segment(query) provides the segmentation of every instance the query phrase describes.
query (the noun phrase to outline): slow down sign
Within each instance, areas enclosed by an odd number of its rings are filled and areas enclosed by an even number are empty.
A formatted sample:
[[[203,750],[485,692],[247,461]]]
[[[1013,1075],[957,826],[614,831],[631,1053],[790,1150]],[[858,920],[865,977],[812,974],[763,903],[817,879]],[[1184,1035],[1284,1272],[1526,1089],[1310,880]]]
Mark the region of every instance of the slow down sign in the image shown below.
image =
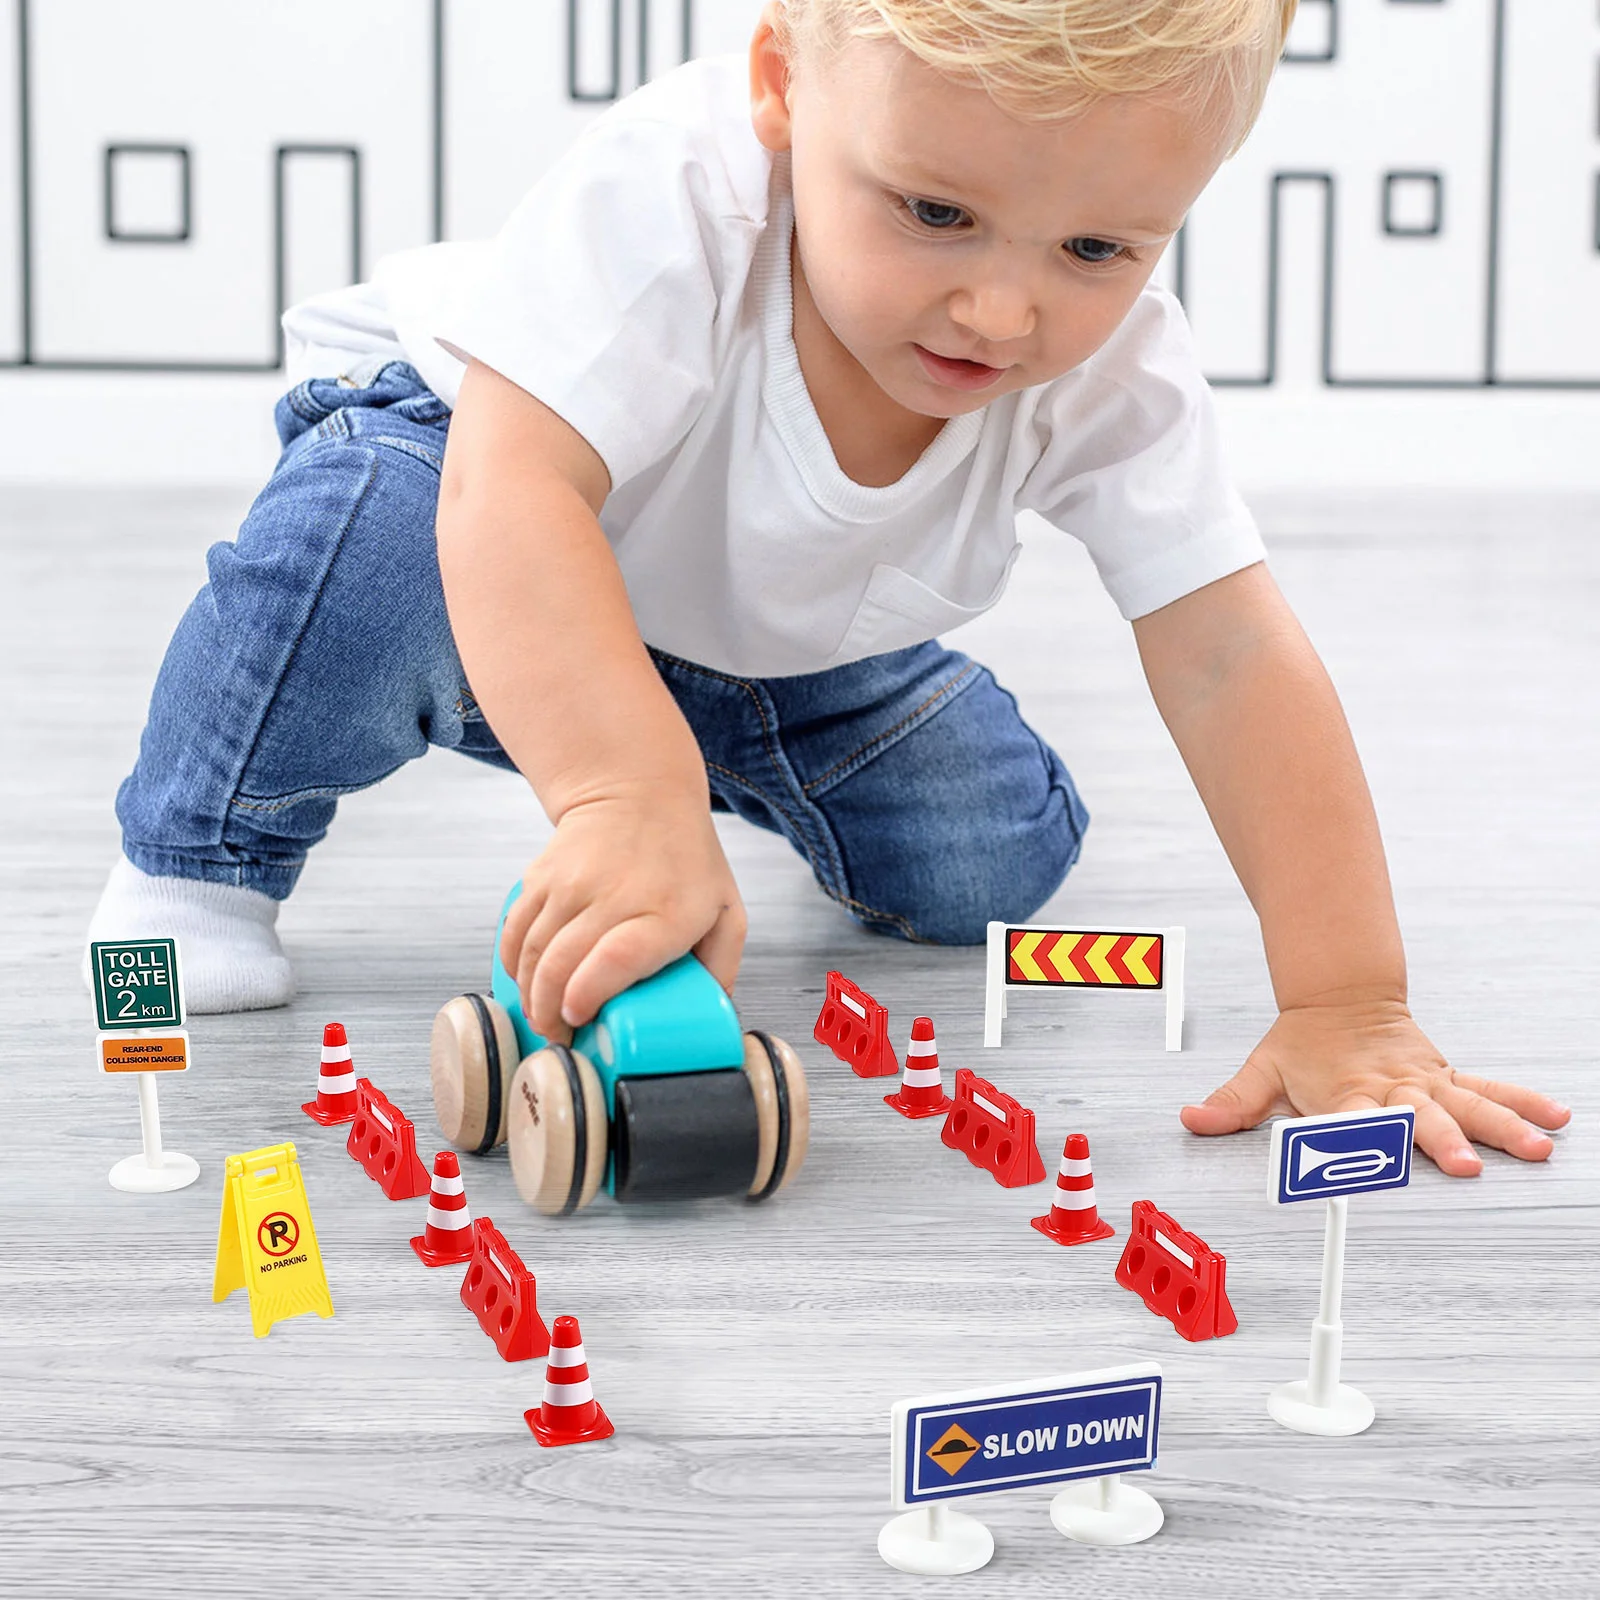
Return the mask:
[[[1001,1389],[974,1390],[899,1402],[892,1411],[891,1495],[903,1512],[881,1528],[877,1546],[884,1561],[904,1572],[947,1575],[977,1570],[993,1556],[993,1536],[980,1520],[945,1505],[948,1500],[1052,1482],[1064,1482],[1049,1507],[1053,1525],[1069,1539],[1098,1544],[1131,1544],[1150,1537],[1162,1526],[1163,1512],[1151,1495],[1121,1481],[1121,1473],[1152,1468],[1156,1459],[1162,1379],[1160,1367],[1148,1363],[1105,1369]]]
[[[1000,1391],[988,1389],[900,1402],[894,1408],[892,1459],[894,1505],[901,1508],[1044,1483],[1102,1476],[1152,1468],[1156,1460],[1161,1384],[1160,1367],[1144,1364],[1080,1374]]]

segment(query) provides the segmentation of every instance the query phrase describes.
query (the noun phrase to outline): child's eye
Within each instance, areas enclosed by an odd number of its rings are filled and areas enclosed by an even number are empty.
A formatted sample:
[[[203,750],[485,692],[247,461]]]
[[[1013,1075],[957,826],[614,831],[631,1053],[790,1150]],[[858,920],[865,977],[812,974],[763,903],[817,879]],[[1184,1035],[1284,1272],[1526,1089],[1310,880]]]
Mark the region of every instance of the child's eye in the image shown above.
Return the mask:
[[[931,229],[944,231],[956,226],[966,215],[961,208],[948,204],[917,199],[912,197],[902,197],[901,203],[904,209],[919,223]]]
[[[1064,248],[1076,259],[1086,264],[1095,265],[1107,264],[1129,253],[1126,247],[1107,240],[1090,237],[1076,237],[1066,241]]]

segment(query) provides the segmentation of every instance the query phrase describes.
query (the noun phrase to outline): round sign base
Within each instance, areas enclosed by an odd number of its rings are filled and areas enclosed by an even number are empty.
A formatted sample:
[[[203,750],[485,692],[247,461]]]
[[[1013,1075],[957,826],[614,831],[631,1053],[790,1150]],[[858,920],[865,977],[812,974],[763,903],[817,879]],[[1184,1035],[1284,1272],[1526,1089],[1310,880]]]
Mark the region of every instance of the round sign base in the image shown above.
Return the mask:
[[[1052,1523],[1060,1533],[1078,1542],[1104,1546],[1115,1546],[1143,1542],[1161,1529],[1165,1516],[1159,1503],[1148,1493],[1120,1481],[1088,1480],[1068,1485],[1052,1499],[1050,1515]]]
[[[883,1525],[878,1540],[878,1550],[885,1562],[900,1571],[921,1575],[954,1575],[975,1571],[987,1564],[993,1555],[994,1539],[986,1526],[975,1517],[936,1505],[910,1511]],[[931,1536],[932,1519],[937,1514],[942,1528],[939,1537]]]
[[[109,1174],[110,1184],[119,1191],[135,1193],[152,1193],[173,1191],[194,1183],[199,1175],[199,1164],[192,1158],[179,1152],[163,1150],[159,1165],[151,1166],[142,1152],[125,1158],[114,1165]]]
[[[1268,1396],[1268,1409],[1271,1416],[1284,1427],[1306,1434],[1328,1437],[1345,1437],[1363,1432],[1372,1424],[1375,1414],[1373,1403],[1359,1390],[1344,1384],[1336,1385],[1331,1405],[1319,1406],[1310,1401],[1307,1380],[1296,1380],[1278,1386]]]

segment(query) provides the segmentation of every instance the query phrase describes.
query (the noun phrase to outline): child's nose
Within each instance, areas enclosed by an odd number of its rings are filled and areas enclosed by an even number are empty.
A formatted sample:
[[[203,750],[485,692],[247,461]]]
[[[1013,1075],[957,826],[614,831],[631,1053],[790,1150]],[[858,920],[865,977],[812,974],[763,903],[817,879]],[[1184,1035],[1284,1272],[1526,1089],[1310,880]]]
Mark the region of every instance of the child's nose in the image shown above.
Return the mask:
[[[955,291],[949,309],[953,320],[970,330],[985,343],[999,343],[1024,337],[1032,333],[1037,319],[1034,297],[1020,280],[995,278]]]

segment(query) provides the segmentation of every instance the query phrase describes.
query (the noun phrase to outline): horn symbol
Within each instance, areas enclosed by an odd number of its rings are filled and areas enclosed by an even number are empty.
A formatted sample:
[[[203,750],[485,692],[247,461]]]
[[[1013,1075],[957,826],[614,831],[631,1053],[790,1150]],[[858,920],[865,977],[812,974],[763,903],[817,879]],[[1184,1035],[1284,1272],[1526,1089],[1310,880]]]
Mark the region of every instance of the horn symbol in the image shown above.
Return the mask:
[[[1303,1183],[1309,1172],[1323,1167],[1322,1180],[1329,1183],[1354,1182],[1378,1176],[1389,1165],[1394,1164],[1397,1158],[1377,1148],[1345,1152],[1329,1152],[1317,1150],[1307,1140],[1299,1145],[1297,1181]]]

